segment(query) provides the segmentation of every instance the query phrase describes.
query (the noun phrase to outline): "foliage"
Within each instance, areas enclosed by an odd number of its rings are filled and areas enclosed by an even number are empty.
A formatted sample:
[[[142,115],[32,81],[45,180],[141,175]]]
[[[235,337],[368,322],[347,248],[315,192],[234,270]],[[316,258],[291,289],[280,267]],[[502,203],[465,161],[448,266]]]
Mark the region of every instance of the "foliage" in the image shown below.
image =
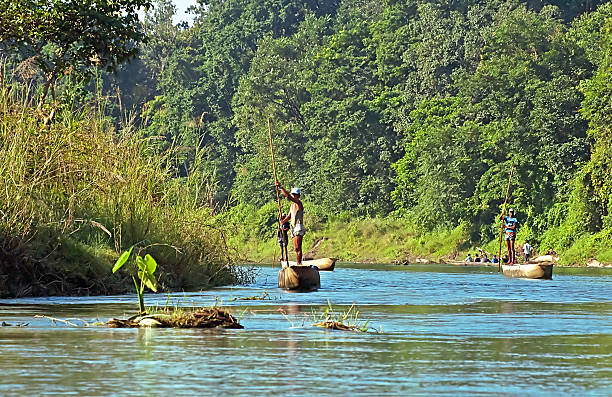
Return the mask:
[[[91,76],[94,67],[105,68],[109,71],[116,71],[119,64],[135,57],[138,51],[138,44],[146,38],[140,28],[137,14],[138,8],[150,6],[150,0],[99,0],[94,3],[71,0],[0,0],[0,45],[14,47],[20,51],[21,59],[30,59],[35,63],[44,75],[45,82],[39,103],[41,107],[49,90],[55,99],[54,88],[57,80],[64,75]]]
[[[531,225],[538,234],[546,225],[541,218],[555,198],[563,194],[569,181],[589,155],[589,143],[585,133],[585,123],[578,113],[582,98],[576,73],[585,74],[589,66],[583,54],[575,44],[565,39],[563,24],[548,15],[554,10],[544,8],[539,14],[518,6],[497,22],[496,29],[485,34],[487,45],[482,52],[482,59],[473,74],[458,74],[456,98],[425,101],[411,114],[405,158],[397,164],[398,184],[394,197],[399,208],[413,215],[426,229],[463,220],[474,224],[472,238],[485,240],[493,237],[492,229],[483,228],[478,225],[491,224],[504,196],[501,186],[512,162],[516,168],[510,204],[519,208],[523,222]]]
[[[0,48],[10,61],[22,61],[13,44],[32,55],[36,39],[46,44],[30,62],[64,55],[77,66],[57,69],[62,74],[88,74],[97,62],[117,71],[116,77],[97,69],[95,85],[84,89],[78,78],[62,79],[57,113],[88,112],[91,105],[112,113],[92,130],[91,150],[110,151],[96,140],[109,141],[133,157],[150,155],[150,180],[139,171],[128,184],[134,192],[95,204],[99,224],[122,225],[123,237],[115,251],[146,239],[154,244],[185,239],[195,246],[191,234],[205,240],[198,224],[211,231],[215,244],[223,245],[212,222],[221,222],[231,247],[239,253],[256,246],[249,255],[271,255],[274,244],[262,248],[261,239],[274,240],[276,208],[267,138],[267,118],[271,119],[280,178],[284,185],[302,187],[310,229],[304,244],[333,234],[336,226],[349,242],[320,246],[331,255],[362,259],[374,251],[388,257],[413,252],[457,252],[472,245],[483,246],[495,241],[510,166],[516,167],[508,204],[516,208],[522,227],[518,235],[541,248],[571,252],[577,244],[606,253],[604,239],[611,227],[611,93],[610,38],[612,7],[608,1],[520,0],[348,0],[323,2],[312,0],[201,0],[195,8],[193,26],[172,24],[174,8],[168,0],[156,0],[139,27],[132,11],[146,0],[95,3],[126,11],[101,22],[81,5],[68,9],[73,0],[0,0],[0,11],[11,18],[22,14],[39,23],[26,32],[14,22],[3,24]],[[103,35],[123,26],[129,28],[102,44],[115,43],[116,58],[84,51],[87,43],[70,39],[88,17],[101,24]],[[17,62],[2,75],[22,76],[29,99],[47,88],[27,72],[26,63]],[[170,237],[162,234],[162,223],[179,223],[180,217],[167,208],[178,203],[188,221]],[[71,192],[46,206],[60,215]],[[71,237],[83,234],[83,228],[63,241],[87,251],[88,243],[74,243]],[[409,241],[403,245],[394,243],[390,225],[399,225],[396,235]],[[25,13],[25,4],[58,4]],[[71,116],[71,132],[89,122]],[[145,183],[152,190],[144,199],[135,193]],[[118,64],[135,53],[139,45],[140,56],[129,64]],[[75,16],[76,26],[67,26],[61,15]],[[51,223],[26,220],[21,228]],[[51,139],[38,131],[41,147]],[[137,202],[130,217],[125,202]],[[155,252],[162,269],[167,258]],[[128,232],[124,223],[139,224]],[[49,38],[53,31],[70,33]],[[63,54],[62,42],[71,50]],[[11,211],[27,211],[28,205]],[[384,250],[383,241],[394,247]]]
[[[590,217],[587,223],[588,231],[594,231],[604,228],[612,228],[612,184],[610,177],[612,170],[612,4],[609,3],[599,9],[597,13],[586,18],[578,23],[578,29],[583,25],[595,25],[595,29],[590,31],[590,35],[583,40],[582,44],[587,46],[586,50],[590,60],[596,67],[594,75],[589,79],[582,82],[581,89],[585,96],[581,110],[584,117],[589,123],[588,135],[595,140],[594,147],[590,160],[585,167],[584,183],[586,187],[586,194],[591,198],[590,205]],[[593,52],[591,39],[600,44],[598,49]]]
[[[208,153],[204,167],[212,177],[211,183],[215,188],[213,202],[221,207],[227,200],[235,178],[240,154],[237,144],[237,129],[234,123],[234,112],[233,101],[241,78],[247,73],[260,41],[265,37],[279,38],[292,35],[307,15],[318,17],[334,13],[337,6],[336,1],[322,2],[311,0],[302,1],[274,0],[259,1],[243,0],[230,2],[218,0],[201,1],[195,9],[195,25],[181,37],[176,49],[159,81],[160,95],[155,101],[156,109],[151,116],[159,120],[149,128],[150,135],[161,136],[186,148],[206,149]],[[185,168],[191,168],[190,159],[185,158]]]
[[[140,281],[140,287],[138,284],[135,277],[132,276],[138,297],[139,307],[139,314],[144,314],[146,313],[143,296],[145,286],[154,292],[157,292],[157,281],[154,273],[157,268],[157,263],[150,254],[146,254],[144,258],[139,255],[136,255],[133,260],[136,263],[138,270],[137,274]],[[112,272],[116,272],[127,263],[131,256],[134,245],[128,251],[124,251],[118,259],[113,267]]]

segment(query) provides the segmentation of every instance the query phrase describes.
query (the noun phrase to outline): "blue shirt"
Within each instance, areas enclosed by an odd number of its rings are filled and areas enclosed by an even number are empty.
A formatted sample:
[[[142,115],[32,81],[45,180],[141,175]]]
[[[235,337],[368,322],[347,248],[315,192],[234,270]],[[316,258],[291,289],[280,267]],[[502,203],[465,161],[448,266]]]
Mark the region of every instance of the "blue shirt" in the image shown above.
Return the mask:
[[[505,216],[504,218],[505,228],[506,226],[505,231],[507,233],[512,233],[514,234],[516,230],[515,228],[513,229],[509,227],[513,226],[517,226],[516,225],[518,222],[517,218],[513,217]]]

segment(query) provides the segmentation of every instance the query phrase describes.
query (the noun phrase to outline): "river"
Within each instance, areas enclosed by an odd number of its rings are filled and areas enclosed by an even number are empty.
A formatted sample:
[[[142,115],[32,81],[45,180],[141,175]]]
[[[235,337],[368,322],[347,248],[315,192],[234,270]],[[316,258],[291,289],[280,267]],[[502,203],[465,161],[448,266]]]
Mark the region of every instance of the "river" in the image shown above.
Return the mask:
[[[585,396],[612,396],[612,271],[556,268],[552,280],[529,280],[504,278],[492,267],[455,267],[448,265],[368,265],[339,263],[334,272],[321,272],[321,290],[310,293],[289,293],[276,289],[278,267],[258,266],[255,283],[201,292],[145,295],[146,305],[209,306],[216,303],[229,308],[245,328],[241,330],[111,329],[82,324],[132,315],[138,304],[135,295],[89,297],[59,297],[0,300],[0,321],[13,325],[0,327],[0,396],[24,396],[69,394],[86,396],[109,395],[139,396],[144,395],[281,395],[285,396],[400,395],[471,395],[544,396],[566,394]],[[368,321],[369,333],[325,330],[311,325],[329,303],[339,314],[355,304],[362,322]],[[39,314],[69,320],[78,327],[33,316]],[[266,294],[271,300],[242,300],[238,299]]]

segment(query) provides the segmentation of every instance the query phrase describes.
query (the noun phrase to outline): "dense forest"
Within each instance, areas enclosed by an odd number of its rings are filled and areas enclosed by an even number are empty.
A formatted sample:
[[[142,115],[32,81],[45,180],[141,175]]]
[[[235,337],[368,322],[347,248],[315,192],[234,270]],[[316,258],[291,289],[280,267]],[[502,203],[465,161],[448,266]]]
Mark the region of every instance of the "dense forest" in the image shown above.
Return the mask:
[[[274,0],[264,1],[200,1],[193,26],[172,26],[173,5],[160,1],[146,19],[145,28],[151,39],[143,48],[139,60],[123,67],[116,80],[108,80],[126,98],[146,134],[186,147],[179,172],[185,174],[195,167],[208,182],[207,202],[219,210],[233,207],[237,220],[274,200],[265,119],[272,119],[283,183],[301,186],[309,203],[309,211],[324,221],[331,216],[357,217],[406,217],[420,230],[446,230],[465,223],[472,242],[494,240],[511,164],[516,168],[510,201],[521,217],[521,237],[537,241],[542,250],[564,251],[579,239],[589,235],[590,250],[611,240],[612,222],[609,211],[611,203],[611,52],[612,4],[602,1],[405,0],[401,1],[348,0],[335,2]],[[252,219],[263,234],[275,225],[271,206],[267,220]],[[196,150],[205,150],[204,162],[194,162]]]
[[[172,24],[175,8],[169,0],[156,0],[153,4],[143,1],[129,3],[132,8],[151,5],[133,32],[115,28],[117,40],[112,50],[124,45],[126,50],[95,66],[91,56],[63,65],[43,50],[35,56],[10,29],[0,29],[4,76],[32,89],[41,109],[66,107],[78,113],[95,106],[118,137],[128,135],[146,143],[147,155],[162,158],[160,165],[177,185],[190,185],[190,206],[209,209],[218,224],[230,225],[242,240],[271,237],[275,231],[275,197],[266,123],[271,119],[281,183],[302,187],[312,228],[337,220],[393,219],[417,233],[455,233],[460,227],[464,249],[496,240],[499,230],[498,220],[511,167],[515,169],[509,201],[520,219],[519,240],[530,239],[540,251],[573,252],[571,262],[593,257],[612,262],[612,3],[598,0],[335,0],[201,0],[191,10],[193,23]],[[61,26],[48,37],[60,36],[67,17],[60,11],[49,15],[48,24]],[[70,5],[72,0],[52,0],[45,3]]]

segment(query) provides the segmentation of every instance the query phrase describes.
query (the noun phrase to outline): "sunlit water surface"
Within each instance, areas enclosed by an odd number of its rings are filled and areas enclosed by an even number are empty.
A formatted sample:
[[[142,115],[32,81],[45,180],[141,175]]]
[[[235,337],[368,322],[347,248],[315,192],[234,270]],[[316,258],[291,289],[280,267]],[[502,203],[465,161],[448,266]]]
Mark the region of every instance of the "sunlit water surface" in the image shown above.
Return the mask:
[[[444,265],[403,266],[339,264],[334,272],[321,272],[321,290],[310,293],[287,293],[276,288],[278,268],[258,267],[255,284],[223,288],[205,292],[146,295],[146,305],[210,306],[216,302],[230,309],[246,329],[238,330],[118,329],[81,325],[116,317],[129,317],[137,306],[135,296],[39,298],[0,300],[0,320],[14,326],[0,327],[0,396],[69,394],[76,395],[280,395],[287,396],[320,395],[556,395],[560,394],[604,396],[612,394],[612,270],[556,269],[553,281],[510,279],[498,274],[495,268],[456,267]],[[334,311],[343,313],[354,303],[359,311],[359,322],[368,321],[369,333],[333,331],[312,327],[330,301]],[[38,314],[69,320],[80,327],[33,317]],[[239,299],[267,294],[270,300],[243,300]]]

